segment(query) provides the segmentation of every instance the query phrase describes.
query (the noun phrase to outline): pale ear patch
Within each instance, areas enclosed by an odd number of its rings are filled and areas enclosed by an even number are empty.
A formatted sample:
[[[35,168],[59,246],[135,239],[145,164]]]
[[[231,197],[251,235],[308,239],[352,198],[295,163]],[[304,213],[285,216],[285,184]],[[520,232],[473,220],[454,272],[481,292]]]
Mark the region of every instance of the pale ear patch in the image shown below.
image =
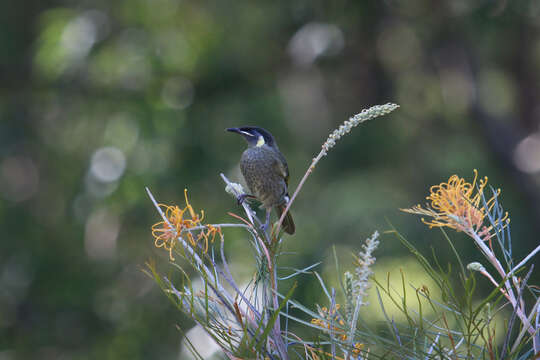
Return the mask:
[[[263,146],[265,143],[264,137],[263,136],[259,136],[257,141],[256,146],[259,147]]]

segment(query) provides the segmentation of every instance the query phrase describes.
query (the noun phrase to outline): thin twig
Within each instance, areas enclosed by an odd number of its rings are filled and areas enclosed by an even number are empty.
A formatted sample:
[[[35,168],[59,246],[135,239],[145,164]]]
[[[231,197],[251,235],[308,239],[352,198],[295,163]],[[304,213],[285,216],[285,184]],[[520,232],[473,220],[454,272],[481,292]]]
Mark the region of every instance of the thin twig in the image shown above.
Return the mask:
[[[507,332],[500,357],[501,360],[504,360],[508,349],[509,344],[513,326],[517,313],[517,308],[514,308],[508,326]],[[522,299],[523,291],[534,269],[534,265],[532,265],[529,271],[525,277],[522,281],[521,286],[518,293],[518,301]]]
[[[331,349],[332,359],[336,358],[335,354],[335,350],[334,327],[334,322],[335,316],[333,315],[337,314],[337,311],[335,299],[335,290],[333,287],[331,290],[332,295],[329,313],[330,313],[330,333]]]
[[[537,319],[536,328],[540,329],[538,325],[538,317],[540,314],[540,297],[538,297],[534,306],[533,306],[531,311],[528,316],[528,320],[529,322],[533,322],[534,315],[536,314],[536,321]],[[527,327],[522,327],[518,335],[514,341],[514,345],[512,346],[511,353],[515,352],[521,343],[521,342],[527,331]]]
[[[321,149],[321,152],[313,159],[311,164],[301,180],[295,191],[289,201],[279,220],[277,227],[273,233],[278,234],[281,227],[283,221],[292,204],[308,177],[312,172],[319,161],[325,155],[325,151]]]
[[[491,263],[499,273],[503,280],[506,291],[507,297],[511,304],[513,308],[517,309],[517,313],[522,323],[527,329],[530,335],[535,334],[535,330],[528,320],[516,298],[509,280],[508,276],[505,272],[501,264],[492,251],[486,246],[481,238],[475,231],[469,233],[484,255]]]
[[[539,245],[530,253],[518,264],[508,273],[508,276],[512,276],[514,272],[522,266],[531,258],[538,252],[540,251],[540,245]]]
[[[220,249],[220,252],[222,261],[225,272],[224,272],[214,263],[215,268],[217,269],[229,284],[246,304],[246,305],[253,313],[256,317],[259,322],[262,315],[258,312],[256,308],[252,305],[240,290],[235,282],[229,269],[228,264],[225,257],[223,244],[225,243],[222,238]],[[250,318],[247,315],[246,318]]]
[[[434,347],[439,340],[440,337],[440,333],[437,333],[437,335],[435,339],[432,343],[429,349],[428,350],[427,355],[431,355],[431,354],[433,351]],[[428,360],[428,356],[427,357],[426,355],[425,360]]]

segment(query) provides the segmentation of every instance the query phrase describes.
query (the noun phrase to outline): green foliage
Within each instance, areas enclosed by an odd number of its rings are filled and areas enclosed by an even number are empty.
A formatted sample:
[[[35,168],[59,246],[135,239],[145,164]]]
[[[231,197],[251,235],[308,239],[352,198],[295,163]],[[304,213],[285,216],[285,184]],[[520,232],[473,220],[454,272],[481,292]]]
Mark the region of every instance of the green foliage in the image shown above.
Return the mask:
[[[226,213],[238,209],[220,190],[218,172],[236,180],[239,144],[224,133],[226,127],[254,124],[272,130],[289,162],[292,188],[299,182],[302,170],[314,150],[345,117],[367,104],[395,101],[401,105],[399,115],[371,124],[343,139],[309,182],[293,207],[300,232],[281,246],[279,278],[304,270],[318,270],[330,289],[351,266],[347,259],[337,274],[330,258],[334,244],[341,254],[355,253],[370,229],[384,229],[387,216],[428,259],[433,236],[395,210],[422,198],[426,186],[453,172],[465,172],[476,166],[505,187],[504,207],[513,213],[514,259],[522,259],[536,244],[538,204],[534,146],[537,142],[538,14],[536,1],[322,1],[223,2],[163,0],[73,1],[8,1],[0,12],[0,325],[0,359],[175,359],[187,357],[184,336],[173,329],[176,324],[187,330],[196,324],[162,299],[159,287],[141,272],[140,265],[154,258],[158,271],[179,279],[181,274],[165,265],[168,254],[154,248],[148,230],[155,216],[142,189],[148,185],[160,199],[178,203],[188,183],[195,203],[206,205],[208,223],[230,222]],[[229,229],[224,247],[241,284],[251,281],[251,249],[243,229]],[[300,272],[294,299],[314,309],[314,303],[329,304],[316,278]],[[407,250],[395,241],[381,243],[379,253],[383,261],[401,262]],[[457,235],[452,237],[465,265],[475,259],[476,246]],[[290,329],[305,339],[312,334],[290,320]],[[442,266],[453,260],[451,251],[435,253]],[[489,293],[488,284],[477,280],[477,291]],[[538,284],[540,272],[535,271],[529,282]],[[346,309],[340,290],[335,297]],[[320,262],[331,265],[309,268]]]

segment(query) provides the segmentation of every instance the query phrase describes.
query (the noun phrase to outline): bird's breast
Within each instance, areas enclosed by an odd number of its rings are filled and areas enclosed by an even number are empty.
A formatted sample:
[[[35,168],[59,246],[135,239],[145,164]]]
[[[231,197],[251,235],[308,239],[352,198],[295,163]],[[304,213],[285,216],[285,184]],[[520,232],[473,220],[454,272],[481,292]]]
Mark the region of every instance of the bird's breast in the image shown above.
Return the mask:
[[[279,205],[285,202],[285,196],[287,192],[287,187],[284,178],[276,169],[275,162],[279,161],[273,149],[265,147],[253,147],[245,150],[241,157],[240,168],[247,184],[252,194],[256,196],[263,204],[267,208]]]

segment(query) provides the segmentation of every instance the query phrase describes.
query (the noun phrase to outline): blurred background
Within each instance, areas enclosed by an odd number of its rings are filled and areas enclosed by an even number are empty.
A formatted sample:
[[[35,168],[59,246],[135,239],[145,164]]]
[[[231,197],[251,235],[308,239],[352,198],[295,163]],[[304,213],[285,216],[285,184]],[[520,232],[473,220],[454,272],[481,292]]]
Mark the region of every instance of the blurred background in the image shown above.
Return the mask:
[[[225,193],[219,172],[239,181],[238,161],[245,145],[240,137],[223,131],[227,126],[260,125],[273,133],[289,162],[291,189],[295,187],[329,133],[350,116],[374,104],[396,102],[402,107],[388,116],[366,123],[341,140],[312,174],[293,207],[298,234],[287,238],[282,264],[301,268],[322,260],[318,268],[327,278],[336,278],[332,252],[334,244],[344,270],[353,266],[350,252],[360,251],[360,243],[375,230],[384,231],[392,225],[428,254],[434,246],[441,262],[456,262],[439,230],[428,230],[418,219],[397,209],[423,202],[430,186],[447,180],[454,172],[471,181],[474,167],[502,192],[501,200],[512,220],[514,257],[519,260],[537,245],[540,228],[540,2],[498,0],[276,1],[270,2],[236,1],[136,0],[102,1],[70,0],[26,0],[4,4],[0,20],[0,359],[177,359],[186,357],[178,324],[186,332],[194,325],[180,314],[141,269],[152,258],[165,273],[171,272],[166,251],[154,248],[150,228],[159,218],[143,189],[148,186],[160,202],[183,206],[183,188],[188,188],[192,206],[205,210],[208,223],[233,222],[227,211],[241,213],[234,199]],[[226,231],[226,247],[238,277],[248,279],[252,272],[246,262],[251,252],[244,232]],[[376,267],[379,273],[415,262],[393,236],[383,236]],[[310,306],[326,302],[316,282],[306,275],[294,296]],[[465,262],[482,260],[471,241],[462,234],[450,233]],[[480,281],[486,292],[491,287]]]

